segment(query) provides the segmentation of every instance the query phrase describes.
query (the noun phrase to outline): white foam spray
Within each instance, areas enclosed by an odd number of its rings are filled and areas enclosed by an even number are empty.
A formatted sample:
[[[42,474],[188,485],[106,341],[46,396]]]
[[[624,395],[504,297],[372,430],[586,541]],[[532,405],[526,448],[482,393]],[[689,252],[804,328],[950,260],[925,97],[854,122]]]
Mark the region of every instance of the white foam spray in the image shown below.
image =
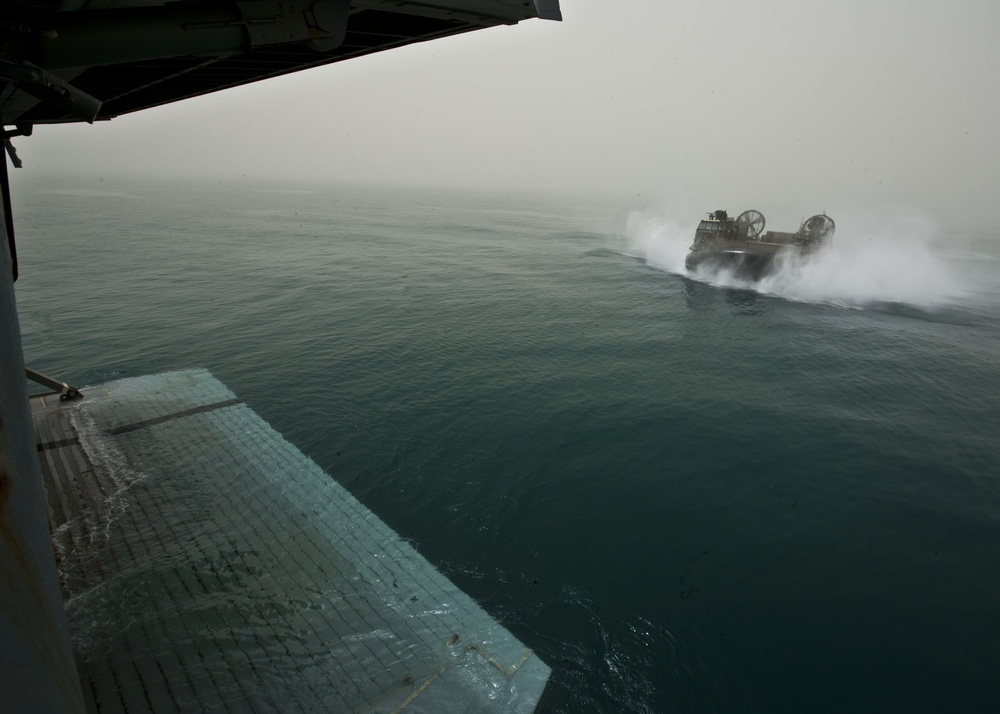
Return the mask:
[[[627,218],[624,253],[644,259],[651,267],[718,285],[746,288],[795,300],[859,307],[880,303],[905,303],[920,306],[941,306],[963,302],[969,290],[959,282],[943,258],[931,249],[938,232],[936,223],[914,210],[887,211],[880,215],[859,212],[834,215],[838,228],[831,246],[819,254],[805,259],[791,255],[777,260],[775,272],[755,283],[737,278],[730,271],[705,268],[693,273],[686,270],[684,261],[693,239],[698,220],[679,220],[666,211],[635,211]],[[783,230],[795,230],[799,226],[787,226]]]
[[[627,217],[623,248],[622,253],[643,259],[651,266],[672,273],[682,274],[686,272],[684,262],[693,238],[697,220],[693,221],[671,217],[669,210],[660,212],[646,210],[633,212]]]
[[[101,490],[103,498],[99,500],[84,499],[82,512],[55,529],[52,535],[53,546],[57,553],[58,571],[68,607],[87,590],[72,578],[71,574],[91,568],[94,561],[107,556],[107,548],[112,536],[112,528],[129,507],[128,491],[131,487],[145,479],[147,475],[130,467],[124,455],[115,449],[86,409],[84,402],[71,413],[71,423],[79,438],[81,446],[95,470],[85,476],[93,482],[100,472],[101,486],[91,482],[85,489],[91,492]],[[86,389],[91,404],[101,397]]]

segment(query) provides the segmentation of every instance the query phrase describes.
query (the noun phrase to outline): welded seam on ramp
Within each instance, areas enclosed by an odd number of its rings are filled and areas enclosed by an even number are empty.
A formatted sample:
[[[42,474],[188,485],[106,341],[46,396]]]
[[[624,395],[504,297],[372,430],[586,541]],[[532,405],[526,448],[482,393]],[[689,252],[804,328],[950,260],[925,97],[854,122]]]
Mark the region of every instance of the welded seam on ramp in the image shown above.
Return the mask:
[[[118,435],[134,431],[177,419],[245,403],[242,399],[237,398],[206,405],[203,405],[163,416],[153,418],[134,423],[113,428],[105,432],[110,435]]]

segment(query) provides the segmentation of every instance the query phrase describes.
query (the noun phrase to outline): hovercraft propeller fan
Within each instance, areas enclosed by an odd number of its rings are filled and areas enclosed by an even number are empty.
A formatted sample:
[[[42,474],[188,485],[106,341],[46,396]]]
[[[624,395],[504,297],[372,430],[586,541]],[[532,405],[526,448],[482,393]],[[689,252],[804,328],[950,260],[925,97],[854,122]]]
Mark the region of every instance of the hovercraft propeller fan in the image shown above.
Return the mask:
[[[742,213],[736,218],[737,230],[740,237],[744,240],[754,240],[758,238],[763,231],[765,224],[765,218],[761,212],[754,210],[747,210]]]
[[[806,243],[814,243],[821,244],[825,243],[831,239],[835,231],[835,224],[833,219],[823,214],[819,214],[811,217],[802,224],[799,233]]]

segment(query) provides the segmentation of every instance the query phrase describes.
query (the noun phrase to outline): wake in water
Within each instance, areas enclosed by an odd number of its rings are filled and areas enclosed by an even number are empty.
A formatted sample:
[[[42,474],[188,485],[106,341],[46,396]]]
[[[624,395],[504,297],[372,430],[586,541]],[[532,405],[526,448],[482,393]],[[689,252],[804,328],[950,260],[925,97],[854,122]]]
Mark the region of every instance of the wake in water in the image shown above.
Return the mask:
[[[837,215],[838,231],[829,249],[807,259],[791,255],[779,258],[774,272],[756,283],[741,279],[724,269],[703,268],[695,272],[686,271],[684,262],[694,236],[697,221],[686,221],[649,211],[633,212],[628,218],[623,253],[642,259],[652,267],[717,285],[746,288],[795,300],[858,307],[881,303],[903,303],[925,307],[946,306],[964,302],[970,291],[960,283],[942,257],[932,252],[932,242],[938,234],[934,223],[916,212],[902,212],[883,217],[868,215]]]

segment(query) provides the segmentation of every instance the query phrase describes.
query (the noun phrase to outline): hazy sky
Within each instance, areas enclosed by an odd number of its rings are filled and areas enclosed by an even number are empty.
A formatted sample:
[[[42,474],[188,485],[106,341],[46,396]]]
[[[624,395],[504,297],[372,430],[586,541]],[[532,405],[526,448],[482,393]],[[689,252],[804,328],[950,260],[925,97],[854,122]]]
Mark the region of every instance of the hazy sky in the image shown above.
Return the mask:
[[[750,207],[797,216],[848,206],[910,205],[944,221],[972,215],[963,222],[995,226],[1000,170],[1000,40],[1000,4],[993,0],[841,0],[819,3],[796,0],[562,0],[564,23],[531,21],[395,50],[119,118],[105,125],[38,127],[34,137],[16,142],[27,171],[71,170],[113,174],[121,169],[201,176],[266,176],[470,187],[570,190],[641,202],[656,201],[737,211]]]

